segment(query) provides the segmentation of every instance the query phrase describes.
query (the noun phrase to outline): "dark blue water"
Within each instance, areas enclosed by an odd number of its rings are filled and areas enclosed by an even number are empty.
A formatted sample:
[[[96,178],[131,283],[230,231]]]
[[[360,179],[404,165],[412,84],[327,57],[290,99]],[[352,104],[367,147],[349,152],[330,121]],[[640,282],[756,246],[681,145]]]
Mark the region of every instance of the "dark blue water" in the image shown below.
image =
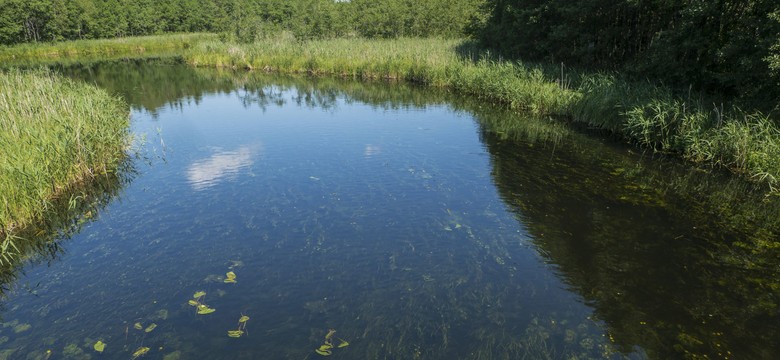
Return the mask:
[[[729,357],[731,350],[757,356],[771,355],[777,344],[757,336],[732,334],[749,318],[767,335],[777,330],[776,315],[768,306],[740,315],[728,312],[741,306],[725,304],[720,315],[700,299],[730,299],[736,304],[763,287],[747,282],[745,290],[727,290],[749,273],[726,264],[701,260],[718,228],[667,204],[664,191],[616,176],[645,161],[595,140],[578,146],[501,137],[488,129],[484,118],[501,110],[466,104],[450,95],[391,85],[318,84],[297,80],[253,80],[205,71],[189,74],[199,86],[165,83],[165,76],[181,77],[184,67],[119,64],[110,71],[157,74],[146,81],[120,80],[125,88],[108,86],[100,67],[79,75],[132,99],[132,127],[138,141],[135,177],[77,234],[62,243],[64,252],[50,261],[24,267],[3,304],[0,359],[128,359],[137,356],[150,359],[317,359],[316,349],[338,359],[376,359],[665,358],[700,354]],[[207,294],[196,301],[216,311],[202,315],[189,302],[199,290]],[[773,303],[777,290],[763,288],[763,298]],[[598,145],[603,159],[581,149]],[[107,344],[102,354],[93,349],[97,340]],[[228,330],[244,329],[239,338],[228,337]],[[234,272],[236,283],[225,283],[227,272]]]

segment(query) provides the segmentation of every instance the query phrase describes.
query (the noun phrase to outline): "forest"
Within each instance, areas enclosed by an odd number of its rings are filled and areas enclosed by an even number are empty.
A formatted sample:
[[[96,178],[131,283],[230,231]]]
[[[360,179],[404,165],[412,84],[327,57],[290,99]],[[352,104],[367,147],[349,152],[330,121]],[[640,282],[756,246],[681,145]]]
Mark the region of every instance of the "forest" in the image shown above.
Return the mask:
[[[313,38],[351,36],[374,37],[421,37],[432,36],[455,37],[462,36],[468,19],[479,9],[482,0],[433,0],[424,2],[409,0],[350,0],[135,0],[131,1],[111,0],[0,0],[0,44],[8,44],[149,35],[176,32],[222,32],[234,34],[243,42],[249,42],[264,34],[282,30],[291,31],[298,38]]]
[[[487,46],[498,48],[508,55],[525,59],[573,65],[584,68],[617,69],[638,78],[659,81],[674,87],[704,91],[725,99],[740,99],[743,106],[772,111],[777,105],[780,83],[780,3],[774,0],[697,0],[693,1],[665,0],[626,0],[614,1],[592,0],[487,0],[482,9],[483,16],[471,26],[471,33]]]

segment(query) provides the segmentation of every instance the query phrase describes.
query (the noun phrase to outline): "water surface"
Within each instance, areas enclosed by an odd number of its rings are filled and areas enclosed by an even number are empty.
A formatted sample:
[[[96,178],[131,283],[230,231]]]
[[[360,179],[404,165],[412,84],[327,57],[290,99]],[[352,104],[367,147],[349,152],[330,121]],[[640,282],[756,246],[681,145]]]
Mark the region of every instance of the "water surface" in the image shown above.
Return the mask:
[[[705,355],[716,358],[770,358],[778,352],[777,267],[770,256],[747,251],[733,244],[757,242],[754,229],[774,231],[776,224],[744,220],[746,211],[734,204],[717,210],[714,189],[737,188],[742,199],[762,199],[747,186],[686,170],[669,161],[652,160],[602,139],[585,137],[546,120],[523,119],[487,105],[441,92],[399,85],[268,77],[264,75],[196,70],[181,65],[122,62],[63,69],[68,75],[100,85],[126,98],[132,105],[133,132],[145,139],[134,162],[134,176],[69,239],[58,241],[58,252],[20,268],[3,303],[0,358],[128,359],[139,349],[149,348],[143,359],[315,359],[331,328],[336,330],[331,351],[335,359],[685,358]],[[207,292],[199,301],[217,311],[202,316],[188,302],[198,290]],[[777,208],[770,201],[750,219],[771,219]],[[108,345],[100,355],[92,347],[98,339]],[[246,331],[239,339],[227,335],[240,326]],[[523,125],[501,129],[496,120]],[[236,274],[236,283],[225,283],[227,272]]]

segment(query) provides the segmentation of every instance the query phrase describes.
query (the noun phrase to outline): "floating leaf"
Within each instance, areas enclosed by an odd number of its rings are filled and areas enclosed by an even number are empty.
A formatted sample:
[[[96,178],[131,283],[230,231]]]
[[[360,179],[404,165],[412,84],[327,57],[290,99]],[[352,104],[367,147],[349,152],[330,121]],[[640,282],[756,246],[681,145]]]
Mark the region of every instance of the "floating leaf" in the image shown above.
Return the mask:
[[[226,283],[236,283],[236,274],[232,271],[226,273],[226,279],[223,281]]]
[[[240,317],[239,322],[239,323],[243,323],[247,322],[250,318],[247,316],[244,315]]]
[[[194,306],[198,306],[200,303],[196,300],[189,300],[188,303],[189,305]]]
[[[216,310],[214,309],[202,304],[198,306],[198,309],[197,314],[199,314],[203,315],[212,313]]]
[[[325,351],[318,349],[314,349],[316,350],[314,351],[320,355],[324,356],[328,356],[332,354],[333,353],[329,350],[323,350]]]
[[[339,338],[338,340],[340,341],[339,345],[336,347],[341,348],[349,346],[349,344],[348,342],[344,340]]]
[[[155,323],[153,323],[149,325],[144,331],[148,333],[154,330],[157,326]]]
[[[195,299],[202,297],[206,295],[206,292],[204,291],[197,291],[193,296],[193,298],[197,298]]]
[[[228,336],[231,337],[237,338],[243,335],[244,331],[240,330],[230,330],[232,331],[228,331]]]
[[[318,348],[318,349],[322,351],[326,351],[331,349],[333,348],[332,344],[328,343],[325,343]]]
[[[140,322],[136,322],[133,326],[135,329],[140,330],[143,328],[142,324]]]
[[[100,353],[102,353],[104,350],[106,346],[106,344],[101,341],[97,341],[93,346],[94,350]]]
[[[132,360],[133,359],[137,358],[146,354],[151,349],[148,347],[141,347],[135,351],[132,356]]]
[[[336,332],[336,330],[334,329],[330,329],[325,337],[326,341],[327,340],[331,339]]]

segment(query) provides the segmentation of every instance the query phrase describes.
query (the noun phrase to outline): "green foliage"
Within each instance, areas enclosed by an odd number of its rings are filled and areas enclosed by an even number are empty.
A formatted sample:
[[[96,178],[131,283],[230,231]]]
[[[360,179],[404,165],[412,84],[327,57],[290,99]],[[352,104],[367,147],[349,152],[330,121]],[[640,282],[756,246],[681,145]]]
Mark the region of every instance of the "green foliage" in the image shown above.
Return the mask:
[[[374,37],[423,36],[461,37],[468,20],[475,15],[483,0],[433,0],[425,2],[406,0],[363,0],[345,1],[323,0],[152,0],[123,1],[117,0],[0,0],[0,44],[10,45],[18,43],[149,35],[174,32],[220,32],[229,35],[229,39],[247,43],[279,31],[287,31],[302,39],[354,36]]]
[[[776,42],[771,48],[770,51],[770,55],[765,59],[768,63],[771,70],[771,74],[774,82],[774,86],[780,87],[780,38],[779,36]],[[780,9],[769,15],[769,16],[776,24],[780,22]]]
[[[57,77],[47,72],[25,72],[15,70],[0,74],[0,129],[0,166],[0,238],[3,242],[3,257],[7,254],[6,237],[16,230],[41,220],[41,215],[49,206],[54,199],[66,192],[73,184],[83,182],[95,177],[114,172],[124,157],[128,144],[128,108],[122,101],[95,87]]]
[[[631,72],[635,77],[657,79],[682,88],[692,87],[728,99],[737,97],[750,106],[771,110],[776,106],[776,99],[780,93],[776,74],[770,74],[770,67],[778,68],[777,50],[771,50],[780,37],[780,24],[777,20],[780,5],[774,0],[675,1],[593,0],[489,0],[483,10],[487,20],[475,20],[471,30],[484,44],[525,59],[565,63],[584,67],[617,68]]]
[[[107,40],[81,40],[48,44],[24,44],[8,47],[0,47],[0,68],[18,66],[33,66],[48,65],[53,63],[98,61],[130,56],[134,57],[155,56],[188,48],[199,42],[216,38],[216,36],[209,34],[180,34],[172,35],[135,37]]]

